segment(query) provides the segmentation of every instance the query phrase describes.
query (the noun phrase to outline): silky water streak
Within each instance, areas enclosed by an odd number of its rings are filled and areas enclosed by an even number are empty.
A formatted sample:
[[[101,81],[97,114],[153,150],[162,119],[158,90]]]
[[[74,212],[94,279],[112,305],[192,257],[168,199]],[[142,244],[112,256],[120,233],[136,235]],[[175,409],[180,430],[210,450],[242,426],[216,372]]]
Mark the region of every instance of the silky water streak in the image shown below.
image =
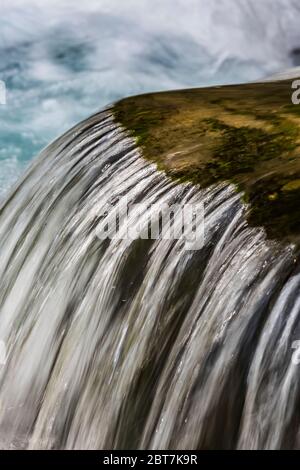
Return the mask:
[[[299,400],[300,368],[292,362],[292,342],[299,338],[300,275],[295,264],[292,247],[283,248],[266,240],[264,230],[247,226],[244,206],[232,185],[220,184],[203,189],[187,184],[176,184],[143,158],[133,141],[114,120],[111,109],[107,109],[75,127],[44,150],[2,205],[0,216],[0,338],[6,346],[6,360],[0,367],[0,443],[3,448],[114,449],[143,448],[152,449],[239,448],[264,448],[299,447]],[[153,204],[204,206],[205,229],[204,242],[199,250],[187,250],[183,238],[159,238],[98,237],[97,232],[105,221],[101,215],[108,200],[112,203],[125,195],[130,204],[145,204],[145,209],[137,220],[134,208],[130,213],[131,223],[147,223]]]

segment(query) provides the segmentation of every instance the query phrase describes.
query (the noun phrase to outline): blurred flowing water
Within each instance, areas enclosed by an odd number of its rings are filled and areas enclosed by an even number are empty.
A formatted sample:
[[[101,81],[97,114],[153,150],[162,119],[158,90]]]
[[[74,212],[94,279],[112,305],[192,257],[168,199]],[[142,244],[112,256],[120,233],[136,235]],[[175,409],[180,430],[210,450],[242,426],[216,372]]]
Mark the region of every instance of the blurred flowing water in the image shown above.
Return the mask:
[[[1,339],[7,346],[7,362],[0,367],[0,445],[4,448],[119,448],[187,449],[200,448],[299,448],[299,394],[300,380],[299,367],[292,362],[292,342],[300,338],[299,267],[295,260],[292,246],[284,248],[266,239],[263,230],[251,228],[246,224],[245,209],[233,188],[225,184],[203,189],[187,184],[176,185],[142,158],[134,143],[113,120],[108,108],[77,126],[49,146],[32,165],[2,206],[0,214],[0,323]],[[182,239],[135,240],[123,239],[101,240],[95,235],[107,220],[101,216],[106,203],[126,195],[132,205],[136,202],[205,205],[205,243],[199,251],[186,251]],[[150,212],[146,208],[142,219],[146,225]]]
[[[150,91],[189,87],[221,83],[243,82],[257,79],[298,63],[300,40],[299,24],[300,18],[300,8],[298,0],[129,0],[90,0],[83,2],[72,0],[1,0],[0,13],[0,79],[7,83],[7,106],[0,106],[0,198],[22,172],[28,163],[46,144],[76,123],[97,111],[105,105],[123,96]]]

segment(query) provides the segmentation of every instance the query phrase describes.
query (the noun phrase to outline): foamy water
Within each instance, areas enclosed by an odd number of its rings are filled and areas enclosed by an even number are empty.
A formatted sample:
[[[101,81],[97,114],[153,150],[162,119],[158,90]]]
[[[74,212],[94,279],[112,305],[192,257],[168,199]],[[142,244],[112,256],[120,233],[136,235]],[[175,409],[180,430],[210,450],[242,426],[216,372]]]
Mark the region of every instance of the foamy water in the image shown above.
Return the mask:
[[[300,45],[300,34],[299,30],[300,10],[298,2],[291,0],[143,0],[91,0],[84,2],[69,0],[36,1],[2,0],[0,16],[0,79],[7,83],[7,106],[0,106],[0,195],[6,191],[40,149],[69,127],[112,101],[127,95],[159,90],[255,80],[293,65],[291,51]]]

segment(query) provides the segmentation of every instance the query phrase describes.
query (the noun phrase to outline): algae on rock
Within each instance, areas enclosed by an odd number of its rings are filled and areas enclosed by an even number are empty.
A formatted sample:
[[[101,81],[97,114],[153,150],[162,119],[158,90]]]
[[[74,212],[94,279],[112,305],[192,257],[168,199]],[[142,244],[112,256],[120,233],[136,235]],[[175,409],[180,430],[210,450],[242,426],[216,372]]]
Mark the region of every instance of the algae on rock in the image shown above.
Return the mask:
[[[243,194],[243,198],[248,204],[248,223],[253,226],[263,226],[269,238],[292,242],[300,246],[300,107],[291,103],[292,88],[290,79],[283,81],[194,89],[148,94],[124,99],[115,104],[114,111],[116,120],[128,130],[136,139],[145,157],[157,163],[159,169],[163,170],[170,176],[181,181],[190,181],[203,187],[222,181],[233,183]]]

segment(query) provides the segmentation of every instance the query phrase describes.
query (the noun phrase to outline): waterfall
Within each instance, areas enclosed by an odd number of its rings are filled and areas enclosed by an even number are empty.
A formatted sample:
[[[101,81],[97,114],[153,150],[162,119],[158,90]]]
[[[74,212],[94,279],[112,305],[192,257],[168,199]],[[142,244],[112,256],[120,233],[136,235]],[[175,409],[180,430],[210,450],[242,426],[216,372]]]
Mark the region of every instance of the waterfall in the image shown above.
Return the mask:
[[[224,183],[203,189],[187,184],[176,184],[143,158],[134,141],[114,120],[112,110],[108,108],[75,127],[44,150],[2,205],[0,216],[0,339],[6,347],[6,360],[0,367],[0,444],[1,448],[125,449],[294,448],[300,446],[299,423],[299,367],[292,360],[292,342],[300,339],[299,316],[299,294],[300,276],[292,246],[285,247],[267,239],[263,229],[249,227],[245,216],[246,208],[233,186]],[[133,207],[136,202],[148,203],[141,220],[147,225],[153,203],[205,205],[205,239],[199,250],[186,250],[182,239],[100,239],[96,232],[105,221],[101,215],[108,199],[113,202],[125,194]],[[133,225],[138,222],[133,210],[131,221]]]

